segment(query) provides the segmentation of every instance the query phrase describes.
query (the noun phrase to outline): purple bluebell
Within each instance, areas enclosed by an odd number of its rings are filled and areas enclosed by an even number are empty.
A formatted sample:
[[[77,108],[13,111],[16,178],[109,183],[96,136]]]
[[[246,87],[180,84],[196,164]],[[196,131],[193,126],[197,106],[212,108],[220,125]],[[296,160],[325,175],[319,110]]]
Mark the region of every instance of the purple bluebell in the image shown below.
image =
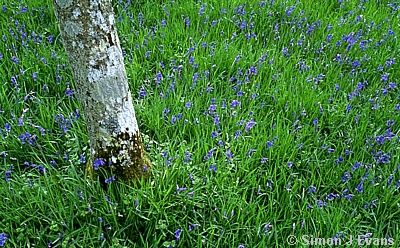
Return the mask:
[[[189,224],[188,226],[188,230],[191,231],[192,231],[198,226],[200,225],[198,224]]]
[[[341,180],[341,181],[345,183],[346,182],[347,182],[351,179],[351,175],[350,172],[347,171],[342,175]]]
[[[245,127],[245,131],[247,132],[251,130],[257,123],[252,119],[246,123]]]
[[[94,170],[98,170],[98,169],[106,164],[105,160],[102,158],[96,158],[93,163],[93,166]]]
[[[104,181],[106,184],[110,184],[111,182],[115,181],[115,176],[114,175],[110,177],[105,179]]]
[[[317,200],[317,202],[316,203],[318,208],[322,208],[327,206],[327,203],[325,201],[321,200]]]
[[[232,100],[230,106],[232,107],[230,108],[235,108],[239,106],[240,106],[240,102],[237,100]]]
[[[7,170],[6,172],[5,170],[5,181],[8,182],[11,180],[11,176],[12,172],[11,170]]]
[[[213,164],[209,166],[209,170],[213,172],[216,172],[217,170],[217,166],[214,164]]]
[[[9,123],[5,123],[5,127],[4,127],[6,132],[10,132],[11,130],[11,125]]]
[[[310,194],[312,194],[316,192],[316,187],[312,185],[308,187],[307,192]]]
[[[230,149],[227,149],[225,153],[227,159],[230,160],[234,157],[234,155]]]
[[[177,241],[180,240],[182,231],[181,229],[177,229],[174,233],[174,236]]]
[[[0,247],[6,246],[5,245],[8,238],[8,235],[5,233],[0,233]]]

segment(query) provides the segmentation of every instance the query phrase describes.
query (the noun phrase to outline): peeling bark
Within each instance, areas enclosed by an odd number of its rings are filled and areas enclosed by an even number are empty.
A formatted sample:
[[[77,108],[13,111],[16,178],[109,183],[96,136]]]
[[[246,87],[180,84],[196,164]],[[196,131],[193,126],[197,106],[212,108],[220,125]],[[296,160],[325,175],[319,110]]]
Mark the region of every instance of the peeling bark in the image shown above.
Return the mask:
[[[123,60],[122,52],[115,25],[113,9],[111,0],[54,0],[55,9],[65,49],[68,55],[74,78],[78,97],[84,109],[84,115],[87,122],[90,142],[91,157],[93,162],[97,157],[103,159],[115,171],[117,176],[127,179],[139,178],[148,173],[150,168],[150,163],[145,154],[136,118]]]

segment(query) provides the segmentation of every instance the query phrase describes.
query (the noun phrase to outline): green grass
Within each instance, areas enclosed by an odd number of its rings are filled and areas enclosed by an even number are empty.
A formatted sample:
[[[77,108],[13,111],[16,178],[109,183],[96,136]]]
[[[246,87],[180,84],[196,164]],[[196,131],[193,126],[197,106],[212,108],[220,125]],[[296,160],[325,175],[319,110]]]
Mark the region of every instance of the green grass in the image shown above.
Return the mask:
[[[82,113],[76,96],[69,97],[64,91],[74,86],[66,55],[61,42],[51,0],[0,1],[0,37],[0,191],[0,234],[7,235],[4,247],[241,247],[288,247],[287,238],[293,234],[300,242],[294,247],[307,247],[303,239],[310,237],[327,238],[340,237],[343,243],[360,235],[372,234],[371,238],[393,238],[393,247],[400,246],[400,142],[399,37],[400,1],[315,1],[253,1],[170,1],[166,0],[114,1],[120,39],[125,55],[125,63],[135,101],[135,110],[153,165],[153,177],[132,187],[113,181],[105,192],[97,180],[91,181],[83,176],[88,139]],[[246,129],[251,120],[257,124]],[[295,6],[292,13],[288,13],[290,5]],[[199,11],[203,4],[205,8],[203,15]],[[349,247],[358,247],[355,240]],[[147,92],[144,97],[139,94],[141,90]],[[187,17],[191,25],[184,26]]]

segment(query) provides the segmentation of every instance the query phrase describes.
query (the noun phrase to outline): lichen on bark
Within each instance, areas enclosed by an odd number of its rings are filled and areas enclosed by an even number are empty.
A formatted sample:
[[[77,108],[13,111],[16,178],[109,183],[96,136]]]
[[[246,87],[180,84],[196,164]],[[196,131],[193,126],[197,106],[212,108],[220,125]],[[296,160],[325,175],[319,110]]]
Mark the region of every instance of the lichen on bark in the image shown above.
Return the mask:
[[[111,169],[120,177],[126,179],[140,178],[149,174],[151,164],[145,153],[134,111],[132,98],[124,65],[122,51],[115,26],[112,4],[111,0],[54,0],[56,12],[65,49],[68,55],[75,82],[78,97],[84,110],[84,116],[86,120],[89,132],[91,161],[100,158],[111,164]]]

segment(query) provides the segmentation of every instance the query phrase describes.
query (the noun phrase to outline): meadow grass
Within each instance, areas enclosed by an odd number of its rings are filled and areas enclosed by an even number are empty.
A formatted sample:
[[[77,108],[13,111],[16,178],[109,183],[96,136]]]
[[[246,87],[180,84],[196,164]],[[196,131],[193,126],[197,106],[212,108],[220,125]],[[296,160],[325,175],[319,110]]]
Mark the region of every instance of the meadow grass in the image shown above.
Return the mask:
[[[358,247],[358,243],[393,241],[393,247],[400,247],[400,146],[399,33],[400,1],[345,0],[341,1],[262,1],[216,0],[194,1],[167,0],[115,1],[115,13],[137,116],[153,166],[153,177],[131,187],[114,180],[105,191],[97,180],[90,180],[84,176],[88,142],[83,113],[80,108],[67,58],[62,46],[51,0],[0,0],[0,159],[0,246],[11,247],[288,247],[287,237],[294,235],[299,241],[294,247],[306,247],[311,236],[345,242],[358,237],[349,247]]]

